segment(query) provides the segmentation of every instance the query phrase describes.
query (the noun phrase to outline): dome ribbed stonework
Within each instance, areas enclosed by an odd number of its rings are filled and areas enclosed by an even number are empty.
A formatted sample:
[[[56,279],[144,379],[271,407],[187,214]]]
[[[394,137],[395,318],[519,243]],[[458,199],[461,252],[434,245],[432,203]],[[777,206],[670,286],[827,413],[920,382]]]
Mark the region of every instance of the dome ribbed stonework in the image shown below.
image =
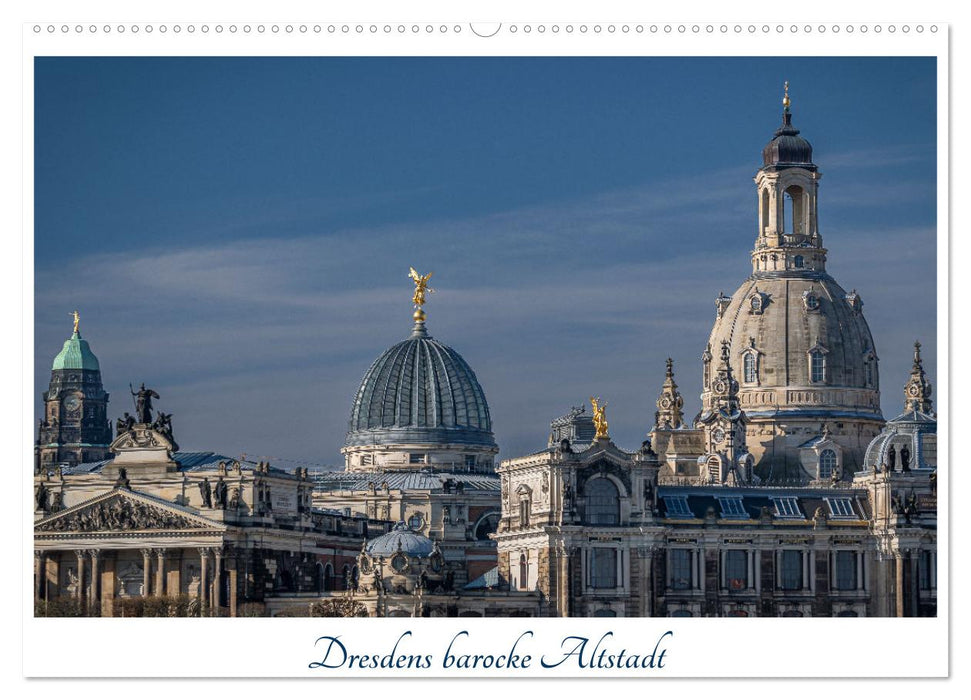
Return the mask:
[[[365,546],[366,553],[373,557],[391,557],[398,553],[413,557],[425,558],[430,556],[434,550],[434,542],[420,533],[413,531],[403,522],[398,522],[393,530],[374,539]]]
[[[430,337],[425,330],[424,323],[418,322],[410,338],[391,347],[376,360],[364,376],[353,405],[345,446],[402,444],[453,444],[495,447],[489,410],[484,393],[472,369],[456,351]]]

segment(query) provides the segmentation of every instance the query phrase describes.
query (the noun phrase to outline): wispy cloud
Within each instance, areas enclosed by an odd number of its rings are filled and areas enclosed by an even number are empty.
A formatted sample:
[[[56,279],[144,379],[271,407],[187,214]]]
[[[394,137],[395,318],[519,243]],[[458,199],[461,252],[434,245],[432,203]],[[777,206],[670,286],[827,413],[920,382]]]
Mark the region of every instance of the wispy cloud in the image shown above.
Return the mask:
[[[188,446],[337,462],[351,400],[361,375],[380,351],[407,335],[410,324],[408,265],[435,271],[432,285],[440,288],[428,305],[430,331],[460,351],[476,370],[491,402],[497,436],[507,457],[536,447],[544,438],[549,419],[595,392],[610,397],[612,431],[622,444],[635,445],[649,426],[666,356],[674,356],[689,415],[698,409],[701,355],[714,317],[713,300],[720,290],[730,294],[749,273],[748,251],[754,236],[754,197],[747,167],[680,180],[650,183],[577,201],[557,202],[477,217],[339,230],[289,238],[256,238],[180,249],[92,256],[63,267],[36,270],[36,392],[47,386],[49,361],[65,337],[67,307],[83,309],[82,328],[101,360],[114,412],[123,411],[128,380],[158,384],[165,408],[175,413],[181,443]],[[930,228],[860,227],[826,232],[831,271],[847,288],[856,287],[863,295],[880,356],[888,412],[897,408],[892,388],[905,380],[909,344],[917,334],[928,341],[928,357],[933,356],[935,232]],[[864,201],[864,213],[878,204]]]

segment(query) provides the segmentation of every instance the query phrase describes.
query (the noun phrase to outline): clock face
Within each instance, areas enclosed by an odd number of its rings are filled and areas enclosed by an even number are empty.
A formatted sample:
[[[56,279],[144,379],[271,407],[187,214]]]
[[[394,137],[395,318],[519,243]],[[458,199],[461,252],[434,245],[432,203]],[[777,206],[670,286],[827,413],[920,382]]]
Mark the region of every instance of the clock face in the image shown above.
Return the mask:
[[[714,442],[719,443],[723,441],[725,437],[725,431],[721,428],[716,428],[712,433],[712,438]]]
[[[661,399],[660,404],[662,408],[666,409],[670,407],[671,403],[669,397],[665,397]]]
[[[72,394],[63,399],[63,404],[65,409],[72,412],[77,410],[80,405],[80,399],[76,395]]]
[[[912,396],[916,396],[918,393],[918,388],[915,384],[910,386],[909,391]]]
[[[713,389],[717,393],[725,393],[727,390],[727,384],[723,380],[719,380],[714,383]]]

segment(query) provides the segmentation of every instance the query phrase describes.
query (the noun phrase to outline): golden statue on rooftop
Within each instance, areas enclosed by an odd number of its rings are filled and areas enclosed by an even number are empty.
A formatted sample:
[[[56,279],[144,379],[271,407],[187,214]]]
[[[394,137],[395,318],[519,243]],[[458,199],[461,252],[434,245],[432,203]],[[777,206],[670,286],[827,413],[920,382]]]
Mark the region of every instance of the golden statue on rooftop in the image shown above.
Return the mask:
[[[786,110],[788,110],[790,106],[790,100],[788,92],[789,92],[789,82],[785,80],[784,87],[784,92],[783,105]]]
[[[436,291],[428,286],[428,281],[433,274],[421,275],[411,266],[409,276],[414,281],[415,287],[413,298],[413,302],[417,310],[415,314],[416,320],[423,320],[424,316],[422,308],[426,302],[426,293],[432,293]]]
[[[69,314],[73,316],[73,333],[78,335],[79,331],[79,311],[75,310]]]
[[[593,410],[593,420],[596,432],[595,439],[609,438],[608,429],[608,423],[605,414],[606,402],[600,404],[600,398],[589,397]]]

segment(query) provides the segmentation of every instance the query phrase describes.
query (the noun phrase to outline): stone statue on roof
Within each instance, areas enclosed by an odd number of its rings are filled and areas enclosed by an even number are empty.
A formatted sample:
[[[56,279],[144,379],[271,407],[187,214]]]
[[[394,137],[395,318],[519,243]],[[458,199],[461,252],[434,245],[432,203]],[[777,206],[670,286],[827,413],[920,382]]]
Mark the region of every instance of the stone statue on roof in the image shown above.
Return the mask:
[[[152,423],[152,398],[159,399],[159,395],[154,390],[146,388],[144,383],[142,383],[140,389],[136,392],[130,383],[130,391],[135,400],[136,416],[137,423],[146,424]]]

